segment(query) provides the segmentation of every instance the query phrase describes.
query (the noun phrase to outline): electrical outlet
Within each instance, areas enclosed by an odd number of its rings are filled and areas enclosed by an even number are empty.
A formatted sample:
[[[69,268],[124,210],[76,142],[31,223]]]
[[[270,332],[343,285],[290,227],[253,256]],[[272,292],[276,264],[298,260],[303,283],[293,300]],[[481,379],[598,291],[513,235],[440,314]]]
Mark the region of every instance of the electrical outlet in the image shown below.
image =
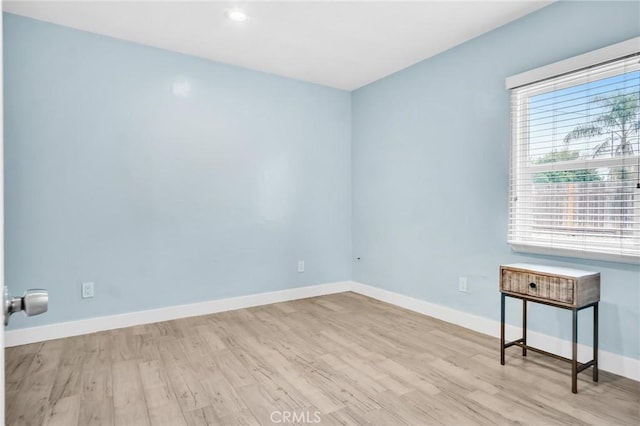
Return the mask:
[[[299,262],[298,260],[298,269],[297,269],[299,273],[303,273],[305,270],[305,265],[304,260],[300,260]]]
[[[94,296],[94,283],[92,282],[83,282],[81,286],[81,290],[82,298],[93,298]]]
[[[468,292],[468,284],[467,277],[459,277],[459,291],[462,292]]]

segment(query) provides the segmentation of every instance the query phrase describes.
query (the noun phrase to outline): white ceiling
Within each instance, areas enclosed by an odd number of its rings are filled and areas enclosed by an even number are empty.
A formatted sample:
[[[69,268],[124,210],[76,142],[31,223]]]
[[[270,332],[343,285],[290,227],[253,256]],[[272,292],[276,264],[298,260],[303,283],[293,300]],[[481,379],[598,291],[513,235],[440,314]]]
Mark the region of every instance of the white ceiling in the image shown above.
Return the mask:
[[[275,74],[347,90],[353,90],[457,45],[543,7],[552,1],[450,1],[252,1],[125,1],[21,1],[4,1],[4,11],[74,28]],[[250,17],[243,23],[231,22],[225,12],[235,6],[242,7]]]

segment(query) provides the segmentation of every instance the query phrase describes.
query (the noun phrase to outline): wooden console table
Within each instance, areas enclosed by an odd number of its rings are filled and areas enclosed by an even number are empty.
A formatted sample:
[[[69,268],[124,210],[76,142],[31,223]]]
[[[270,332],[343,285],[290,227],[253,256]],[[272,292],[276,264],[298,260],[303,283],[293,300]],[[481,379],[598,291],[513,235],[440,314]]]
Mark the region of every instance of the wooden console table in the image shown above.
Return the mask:
[[[512,346],[522,347],[522,356],[526,356],[528,350],[550,356],[571,363],[572,392],[577,394],[577,373],[593,366],[593,381],[598,382],[598,305],[600,298],[600,273],[565,268],[519,263],[520,264],[501,265],[500,270],[501,311],[501,351],[500,355],[501,365],[505,365],[505,349]],[[567,358],[527,345],[527,301],[544,304],[572,311],[572,359]],[[577,361],[578,311],[593,306],[593,359],[583,364]],[[505,296],[522,299],[522,338],[509,342],[505,342]]]

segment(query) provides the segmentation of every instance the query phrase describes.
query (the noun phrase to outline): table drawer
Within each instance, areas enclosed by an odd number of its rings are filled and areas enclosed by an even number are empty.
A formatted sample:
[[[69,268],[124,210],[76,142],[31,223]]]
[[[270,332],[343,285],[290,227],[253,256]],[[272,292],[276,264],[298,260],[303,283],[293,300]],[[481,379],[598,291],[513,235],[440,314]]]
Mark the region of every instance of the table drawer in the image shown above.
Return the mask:
[[[554,276],[550,276],[504,269],[502,270],[501,285],[501,290],[503,291],[530,296],[541,299],[560,302],[572,305],[575,304],[575,279]]]

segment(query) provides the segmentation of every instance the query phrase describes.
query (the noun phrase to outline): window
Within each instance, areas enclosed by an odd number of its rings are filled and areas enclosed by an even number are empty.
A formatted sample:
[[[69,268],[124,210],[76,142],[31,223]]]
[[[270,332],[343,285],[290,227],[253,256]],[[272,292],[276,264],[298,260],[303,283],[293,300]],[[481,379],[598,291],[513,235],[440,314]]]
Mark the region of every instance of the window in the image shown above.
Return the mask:
[[[636,263],[640,261],[640,39],[633,40],[507,79],[507,84],[511,91],[512,130],[508,242],[518,251],[553,254]]]

